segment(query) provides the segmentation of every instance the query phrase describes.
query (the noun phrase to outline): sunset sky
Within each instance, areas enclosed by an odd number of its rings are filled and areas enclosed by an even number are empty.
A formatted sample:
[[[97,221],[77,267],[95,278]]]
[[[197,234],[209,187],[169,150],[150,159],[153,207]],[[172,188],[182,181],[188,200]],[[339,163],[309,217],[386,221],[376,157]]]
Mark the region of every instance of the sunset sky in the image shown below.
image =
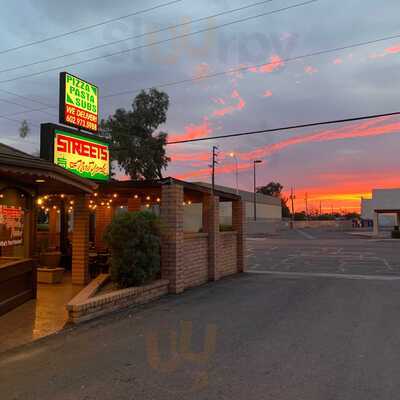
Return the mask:
[[[353,0],[347,1],[319,0],[300,5],[307,0],[276,0],[154,35],[149,35],[28,67],[13,68],[97,46],[256,3],[256,0],[209,0],[201,1],[183,0],[165,7],[53,40],[11,51],[4,50],[159,5],[168,1],[118,1],[98,0],[61,2],[46,0],[9,2],[2,12],[0,55],[0,115],[11,119],[0,118],[0,141],[29,152],[39,150],[39,126],[41,122],[57,122],[58,92],[58,72],[65,70],[97,84],[100,88],[102,117],[106,117],[119,107],[129,108],[138,89],[159,86],[169,94],[171,101],[167,124],[161,129],[169,133],[171,141],[272,128],[288,125],[400,111],[399,91],[400,37],[365,46],[289,61],[299,56],[400,34],[398,0]],[[211,181],[209,168],[212,145],[219,145],[220,153],[216,183],[235,186],[235,161],[228,154],[234,152],[238,157],[240,188],[252,190],[252,160],[264,160],[258,167],[258,186],[279,180],[287,193],[293,185],[296,192],[296,209],[303,210],[306,192],[310,208],[323,208],[326,212],[358,209],[361,196],[368,197],[372,189],[400,187],[398,164],[400,144],[400,117],[391,117],[367,121],[271,134],[261,134],[239,138],[167,146],[172,161],[166,174],[190,181]],[[132,51],[128,49],[248,18],[247,20],[199,34]],[[30,122],[31,132],[25,141],[18,138],[19,121],[25,118]],[[124,53],[72,66],[68,64],[116,52]],[[219,74],[213,78],[178,84],[169,83],[203,77],[211,74]],[[217,73],[234,69],[225,75]]]

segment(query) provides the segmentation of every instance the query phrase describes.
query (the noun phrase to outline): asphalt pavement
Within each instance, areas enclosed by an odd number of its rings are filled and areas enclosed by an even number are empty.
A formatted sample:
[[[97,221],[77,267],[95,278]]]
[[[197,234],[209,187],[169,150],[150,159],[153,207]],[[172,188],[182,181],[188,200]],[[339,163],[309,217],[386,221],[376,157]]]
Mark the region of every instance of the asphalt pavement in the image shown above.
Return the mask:
[[[0,399],[47,400],[189,399],[358,400],[398,399],[400,387],[400,356],[398,351],[400,340],[400,324],[398,316],[400,309],[399,253],[396,242],[383,243],[347,237],[344,233],[308,232],[313,238],[309,238],[298,232],[292,232],[273,238],[250,240],[250,272],[188,291],[181,296],[168,296],[156,303],[103,318],[33,344],[0,355]],[[363,268],[357,266],[365,257],[368,261]]]

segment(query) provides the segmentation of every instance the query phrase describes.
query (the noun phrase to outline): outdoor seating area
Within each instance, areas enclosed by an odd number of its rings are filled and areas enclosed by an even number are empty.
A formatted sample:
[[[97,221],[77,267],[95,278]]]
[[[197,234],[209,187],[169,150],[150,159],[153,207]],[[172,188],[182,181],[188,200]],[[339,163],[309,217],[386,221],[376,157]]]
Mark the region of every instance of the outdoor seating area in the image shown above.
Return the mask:
[[[157,276],[170,293],[178,294],[188,289],[244,270],[244,234],[245,208],[240,197],[235,194],[170,178],[153,181],[120,181],[94,182],[80,177],[54,164],[2,145],[0,164],[0,205],[6,222],[10,228],[2,233],[0,252],[0,284],[3,289],[0,299],[0,315],[8,313],[25,302],[36,298],[37,288],[49,286],[49,295],[71,285],[80,290],[99,276],[109,274],[113,255],[104,239],[104,234],[115,216],[130,212],[148,211],[160,220],[160,272]],[[75,289],[63,298],[64,308],[71,299]],[[227,203],[229,207],[224,207],[223,224],[220,213],[220,203]],[[226,209],[231,210],[231,217],[227,219]],[[153,298],[149,293],[145,298]],[[131,301],[144,301],[136,298]]]

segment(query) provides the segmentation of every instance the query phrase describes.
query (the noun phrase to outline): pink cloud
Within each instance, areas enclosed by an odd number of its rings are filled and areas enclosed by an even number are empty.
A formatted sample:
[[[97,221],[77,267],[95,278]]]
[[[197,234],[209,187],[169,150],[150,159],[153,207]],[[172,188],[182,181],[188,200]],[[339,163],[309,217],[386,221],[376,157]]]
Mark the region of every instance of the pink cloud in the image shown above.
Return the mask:
[[[273,96],[273,92],[271,90],[267,90],[263,93],[263,97],[271,97]]]
[[[207,75],[209,75],[211,71],[209,64],[205,63],[201,63],[196,66],[195,69],[193,78],[196,79],[200,79]]]
[[[170,134],[167,140],[171,142],[175,141],[188,140],[200,138],[209,136],[213,131],[209,124],[209,120],[206,116],[203,120],[203,123],[197,125],[193,124],[188,124],[190,125],[185,126],[185,131],[181,134]]]
[[[337,58],[332,62],[336,65],[339,65],[343,63],[343,60],[341,58]]]
[[[318,69],[312,66],[306,66],[304,70],[306,74],[311,75],[312,75],[318,72]]]
[[[238,104],[230,105],[221,109],[216,110],[213,112],[213,116],[220,117],[222,117],[228,114],[232,114],[233,112],[242,110],[246,105],[246,103],[240,95],[238,91],[238,90],[235,89],[232,93],[231,98],[237,100],[238,100]]]
[[[224,105],[226,104],[226,103],[224,99],[220,98],[216,98],[212,100],[217,104]]]
[[[400,53],[400,44],[389,48],[386,48],[385,51],[387,54],[395,54]]]
[[[254,73],[271,73],[284,67],[284,62],[281,57],[277,55],[274,55],[270,57],[270,62],[259,67],[252,67],[248,68],[248,71]]]
[[[392,117],[381,118],[357,124],[346,125],[341,128],[325,130],[313,133],[295,136],[270,145],[265,146],[249,152],[237,152],[236,154],[240,162],[240,170],[247,170],[252,169],[251,160],[268,157],[276,153],[278,153],[292,146],[313,143],[329,142],[340,140],[347,140],[359,138],[375,137],[400,133],[400,122],[393,121]],[[173,161],[191,162],[196,161],[203,161],[205,167],[210,159],[210,152],[199,152],[190,154],[181,154],[177,156],[172,156]],[[208,168],[204,168],[182,174],[179,178],[184,179],[194,178],[205,175],[210,172]],[[219,173],[231,173],[236,166],[229,165],[219,169]],[[201,163],[196,165],[200,167]],[[225,157],[221,153],[221,157]]]

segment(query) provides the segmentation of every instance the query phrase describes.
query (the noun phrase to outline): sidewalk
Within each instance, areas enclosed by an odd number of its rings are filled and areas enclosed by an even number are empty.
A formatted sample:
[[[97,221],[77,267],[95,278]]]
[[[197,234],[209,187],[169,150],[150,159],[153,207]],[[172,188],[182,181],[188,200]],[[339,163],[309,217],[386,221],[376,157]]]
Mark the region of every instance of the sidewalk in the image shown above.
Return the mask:
[[[71,282],[71,274],[65,274],[63,284],[53,285],[39,284],[38,287],[37,299],[29,301],[6,314],[0,317],[0,353],[10,349],[30,342],[57,332],[63,329],[67,321],[67,314],[65,306],[82,288],[79,286],[73,286]]]

